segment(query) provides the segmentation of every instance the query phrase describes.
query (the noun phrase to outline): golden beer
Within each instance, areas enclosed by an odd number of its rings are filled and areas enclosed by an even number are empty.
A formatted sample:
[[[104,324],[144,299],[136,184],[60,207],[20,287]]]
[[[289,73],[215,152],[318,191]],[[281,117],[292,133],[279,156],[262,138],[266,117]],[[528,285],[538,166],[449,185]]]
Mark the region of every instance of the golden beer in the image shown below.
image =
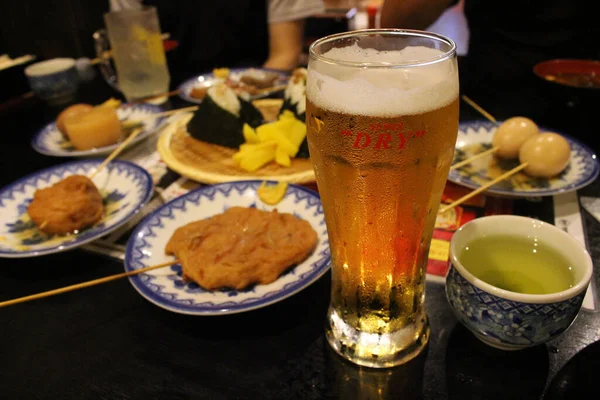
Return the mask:
[[[357,364],[375,367],[386,367],[408,361],[418,354],[428,341],[429,329],[424,306],[425,269],[437,211],[453,156],[458,126],[458,82],[453,43],[447,39],[418,32],[382,31],[358,31],[321,39],[329,50],[318,55],[319,41],[312,46],[308,73],[306,118],[309,148],[324,209],[332,257],[332,291],[327,328],[328,341],[338,353]],[[421,39],[419,48],[407,45],[406,35]],[[424,38],[430,38],[434,48],[422,47]],[[438,40],[448,45],[448,51],[440,51]],[[335,47],[336,36],[345,41],[339,47]],[[349,36],[355,40],[350,46],[347,42]],[[391,48],[396,40],[400,49]],[[376,49],[383,43],[386,51]],[[361,38],[366,40],[365,46],[360,45]],[[371,48],[374,36],[379,38]]]

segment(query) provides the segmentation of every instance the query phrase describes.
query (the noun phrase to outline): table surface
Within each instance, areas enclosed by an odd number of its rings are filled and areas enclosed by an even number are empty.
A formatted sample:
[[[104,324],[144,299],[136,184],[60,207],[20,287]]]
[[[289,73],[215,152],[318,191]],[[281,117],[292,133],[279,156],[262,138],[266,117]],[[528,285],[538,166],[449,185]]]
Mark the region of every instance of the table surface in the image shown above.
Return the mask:
[[[586,394],[593,389],[592,371],[600,367],[600,342],[592,344],[600,339],[600,313],[582,311],[571,328],[562,336],[546,345],[518,352],[505,352],[488,347],[478,341],[458,323],[446,302],[443,284],[427,283],[426,304],[432,331],[427,351],[407,365],[385,370],[359,368],[341,359],[329,347],[324,337],[324,321],[329,299],[330,277],[329,273],[301,292],[269,307],[241,314],[215,317],[198,317],[175,314],[157,307],[143,299],[126,279],[0,310],[0,397],[4,399],[289,399],[387,399],[542,398],[566,398]],[[31,259],[0,261],[0,301],[122,272],[124,266],[116,261],[79,250]],[[32,135],[61,111],[36,101],[29,101],[0,114],[0,124],[5,141],[0,148],[1,186],[23,175],[64,160],[38,155],[29,145]],[[515,213],[548,219],[552,208],[551,199],[540,202],[520,200],[515,203]],[[582,209],[591,254],[596,264],[600,259],[600,224]],[[78,100],[97,104],[114,94],[98,80],[81,88]],[[600,197],[600,182],[596,182],[580,191],[582,195]],[[461,110],[461,120],[480,118],[464,105]],[[182,107],[178,99],[171,99],[168,107]]]

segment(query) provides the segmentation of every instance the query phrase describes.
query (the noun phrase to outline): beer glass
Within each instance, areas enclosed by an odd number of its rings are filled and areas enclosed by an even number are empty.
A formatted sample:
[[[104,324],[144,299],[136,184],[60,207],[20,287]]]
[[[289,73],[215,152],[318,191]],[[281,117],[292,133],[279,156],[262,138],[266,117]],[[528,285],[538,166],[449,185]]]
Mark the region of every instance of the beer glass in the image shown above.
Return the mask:
[[[458,127],[459,91],[455,44],[449,38],[417,30],[358,30],[317,39],[310,47],[306,94],[307,98],[306,119],[309,150],[323,204],[332,257],[332,289],[325,334],[332,348],[343,357],[359,365],[382,368],[401,364],[415,357],[428,343],[429,328],[424,302],[425,269],[437,212],[453,156]]]
[[[170,80],[156,9],[152,7],[143,7],[139,9],[126,10],[106,13],[104,17],[107,31],[101,30],[94,34],[97,55],[103,59],[101,70],[107,82],[117,90],[121,91],[128,102],[168,92]],[[116,75],[110,63],[109,48],[116,67]]]

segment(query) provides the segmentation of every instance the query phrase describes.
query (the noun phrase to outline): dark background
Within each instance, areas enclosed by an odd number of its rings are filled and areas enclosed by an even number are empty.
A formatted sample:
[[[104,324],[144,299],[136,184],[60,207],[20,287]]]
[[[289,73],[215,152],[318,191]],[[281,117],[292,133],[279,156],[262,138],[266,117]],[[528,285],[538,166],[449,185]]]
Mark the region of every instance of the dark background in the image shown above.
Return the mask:
[[[48,59],[58,57],[69,57],[73,58],[86,57],[93,58],[95,53],[92,35],[94,31],[104,26],[103,15],[109,8],[108,0],[0,0],[0,53],[6,52],[12,57],[28,54],[36,55],[40,59]]]

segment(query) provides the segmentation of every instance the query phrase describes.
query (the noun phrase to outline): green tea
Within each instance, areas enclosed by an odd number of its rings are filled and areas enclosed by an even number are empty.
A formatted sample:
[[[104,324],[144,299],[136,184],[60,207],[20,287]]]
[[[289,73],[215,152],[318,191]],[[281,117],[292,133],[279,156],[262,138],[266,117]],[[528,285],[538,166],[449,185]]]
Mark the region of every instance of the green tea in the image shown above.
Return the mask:
[[[575,282],[572,267],[567,259],[557,251],[534,238],[519,237],[504,235],[491,235],[478,238],[468,243],[458,257],[464,267],[476,277],[493,286],[510,291],[527,294],[548,294],[563,291],[573,286]]]

